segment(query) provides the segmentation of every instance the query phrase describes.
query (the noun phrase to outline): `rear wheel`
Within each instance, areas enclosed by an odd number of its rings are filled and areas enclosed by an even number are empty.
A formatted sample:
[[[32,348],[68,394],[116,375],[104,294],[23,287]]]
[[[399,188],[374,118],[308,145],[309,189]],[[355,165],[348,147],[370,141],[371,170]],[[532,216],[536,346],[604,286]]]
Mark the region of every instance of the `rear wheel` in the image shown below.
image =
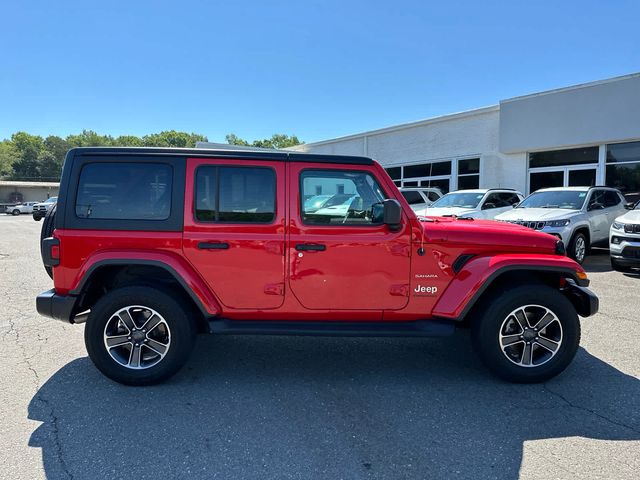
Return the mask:
[[[492,373],[508,381],[520,383],[533,383],[546,381],[563,371],[573,359],[579,346],[580,334],[580,325],[576,311],[570,301],[559,290],[543,285],[527,285],[508,290],[484,302],[480,310],[480,317],[472,321],[472,336],[474,347],[483,362]]]
[[[184,365],[194,345],[196,330],[193,319],[187,314],[187,310],[171,296],[163,291],[149,287],[123,287],[106,294],[92,307],[85,330],[85,343],[89,356],[98,369],[109,378],[123,384],[138,386],[160,383],[173,375]]]
[[[570,242],[567,250],[568,256],[576,261],[577,263],[582,264],[584,260],[588,253],[589,247],[587,238],[585,234],[578,231],[572,238]]]

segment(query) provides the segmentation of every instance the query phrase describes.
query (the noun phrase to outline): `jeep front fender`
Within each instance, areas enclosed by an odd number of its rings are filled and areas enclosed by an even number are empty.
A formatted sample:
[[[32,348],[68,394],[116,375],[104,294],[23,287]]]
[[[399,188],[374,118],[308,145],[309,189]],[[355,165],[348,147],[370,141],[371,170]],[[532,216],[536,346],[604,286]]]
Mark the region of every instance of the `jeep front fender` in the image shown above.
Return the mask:
[[[466,263],[449,284],[438,300],[432,312],[433,316],[457,320],[462,320],[488,287],[503,274],[516,271],[557,273],[564,277],[572,279],[579,285],[584,286],[588,285],[584,271],[581,266],[568,257],[553,255],[529,254],[503,254],[501,255],[474,257]]]

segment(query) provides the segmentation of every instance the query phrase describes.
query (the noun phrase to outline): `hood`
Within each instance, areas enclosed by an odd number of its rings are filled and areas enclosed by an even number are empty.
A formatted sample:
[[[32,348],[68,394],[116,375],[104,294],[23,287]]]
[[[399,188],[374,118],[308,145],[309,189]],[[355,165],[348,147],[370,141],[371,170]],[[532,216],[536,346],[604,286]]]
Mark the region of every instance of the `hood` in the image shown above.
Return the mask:
[[[490,252],[495,253],[497,249],[502,253],[539,253],[554,254],[556,250],[557,238],[551,235],[521,226],[508,223],[489,220],[466,220],[450,217],[438,217],[422,220],[421,224],[424,229],[425,237],[434,243],[445,243],[449,246],[459,247],[479,255],[484,252]]]
[[[458,216],[462,216],[465,214],[471,213],[475,211],[474,209],[459,207],[442,207],[438,208],[428,207],[416,213],[421,216],[449,216],[453,215]]]
[[[628,212],[621,216],[616,218],[616,221],[619,221],[625,223],[640,223],[640,210],[636,209]]]
[[[580,211],[576,210],[553,208],[515,208],[513,209],[495,216],[496,220],[504,220],[511,221],[515,220],[532,221],[545,221],[565,219],[580,213]]]

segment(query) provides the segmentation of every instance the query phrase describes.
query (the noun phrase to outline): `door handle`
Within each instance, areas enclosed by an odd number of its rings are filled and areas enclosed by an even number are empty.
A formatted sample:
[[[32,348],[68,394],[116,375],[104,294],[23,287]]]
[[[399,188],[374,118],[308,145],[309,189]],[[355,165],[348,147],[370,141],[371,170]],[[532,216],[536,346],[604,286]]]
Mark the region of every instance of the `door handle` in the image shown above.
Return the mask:
[[[198,245],[198,249],[213,250],[224,250],[229,249],[229,243],[225,242],[199,242]]]
[[[326,249],[326,245],[322,244],[296,244],[295,249],[298,251],[325,251]]]

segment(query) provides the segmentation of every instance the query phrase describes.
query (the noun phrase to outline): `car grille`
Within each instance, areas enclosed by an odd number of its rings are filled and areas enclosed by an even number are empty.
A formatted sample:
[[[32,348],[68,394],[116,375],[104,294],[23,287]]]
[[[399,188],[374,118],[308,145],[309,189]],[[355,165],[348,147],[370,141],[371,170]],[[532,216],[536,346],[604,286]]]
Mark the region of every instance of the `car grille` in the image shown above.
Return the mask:
[[[34,206],[33,210],[36,211],[42,212],[46,212],[46,207],[44,206]]]
[[[640,224],[625,224],[624,229],[625,233],[639,233],[640,235]]]
[[[625,258],[640,259],[640,248],[638,247],[628,247],[623,250],[622,255]]]
[[[546,222],[542,221],[533,221],[511,220],[507,220],[508,223],[520,225],[536,230],[540,230],[544,228]]]

